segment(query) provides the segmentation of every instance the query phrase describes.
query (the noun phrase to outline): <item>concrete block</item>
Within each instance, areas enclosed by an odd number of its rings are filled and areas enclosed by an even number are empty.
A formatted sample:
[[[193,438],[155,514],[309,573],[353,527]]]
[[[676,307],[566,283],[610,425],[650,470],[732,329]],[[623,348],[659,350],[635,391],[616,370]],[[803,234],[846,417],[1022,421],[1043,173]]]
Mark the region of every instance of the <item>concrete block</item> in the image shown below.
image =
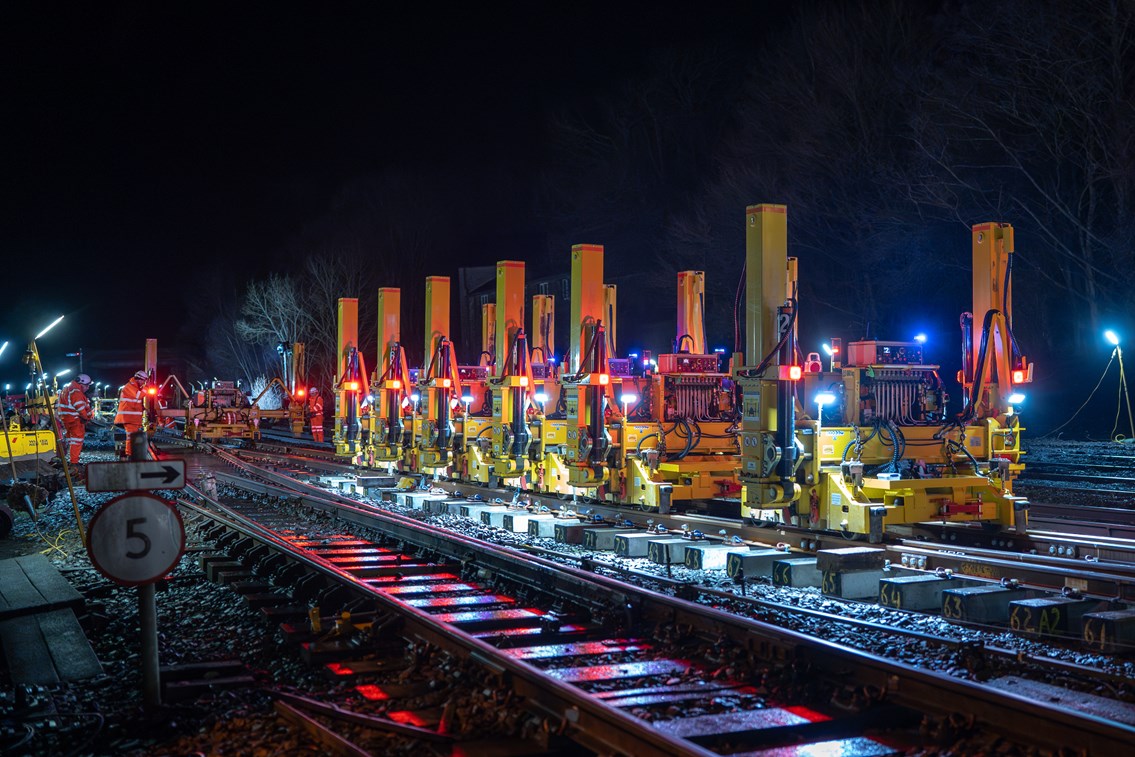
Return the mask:
[[[684,564],[685,552],[686,547],[691,544],[691,540],[678,537],[665,537],[655,534],[653,540],[648,542],[647,557],[652,561],[659,564]]]
[[[691,569],[716,570],[725,570],[728,554],[735,554],[739,548],[735,545],[728,545],[702,542],[688,545],[685,551],[685,566]]]
[[[493,506],[485,503],[472,502],[460,505],[460,515],[464,517],[472,519],[478,522],[481,522],[481,513]]]
[[[393,489],[397,482],[397,478],[393,476],[369,475],[359,475],[355,481],[356,487],[360,489],[385,488]]]
[[[876,598],[879,593],[879,582],[886,574],[880,569],[875,570],[845,570],[841,571],[831,570],[822,571],[822,580],[821,591],[825,595],[847,599],[859,599]]]
[[[1027,599],[1011,601],[1009,609],[1009,625],[1010,629],[1021,634],[1034,637],[1082,635],[1082,617],[1087,613],[1101,609],[1099,601],[1061,597],[1042,597],[1034,599]]]
[[[463,500],[446,497],[447,498],[429,499],[424,500],[423,507],[425,511],[434,514],[444,514],[449,512],[449,503],[463,503]]]
[[[886,553],[884,549],[865,547],[849,547],[845,548],[820,550],[816,553],[818,569],[823,572],[835,571],[840,572],[881,569],[884,565],[886,558]]]
[[[1135,650],[1135,610],[1118,610],[1085,613],[1082,617],[1082,636],[1084,643],[1089,649],[1106,654],[1132,654]]]
[[[572,544],[582,544],[583,534],[589,524],[573,519],[564,519],[554,524],[554,538],[560,542]]]
[[[404,504],[414,509],[424,509],[426,500],[441,500],[447,498],[443,495],[435,495],[428,492],[409,492],[404,495]]]
[[[526,533],[530,536],[535,536],[532,532],[532,522],[546,521],[551,522],[556,520],[556,516],[551,513],[528,513],[525,515],[519,515],[522,520],[522,524],[518,523],[518,513],[512,516],[513,531],[517,533]],[[509,519],[505,518],[505,528],[507,528]]]
[[[938,610],[942,607],[942,595],[945,590],[964,586],[967,582],[959,578],[941,578],[935,575],[909,575],[880,579],[878,587],[879,605],[892,608],[917,611]]]
[[[615,535],[614,550],[617,555],[628,557],[643,557],[647,555],[649,542],[659,540],[658,534],[639,532]]]
[[[532,517],[555,517],[553,516],[541,516],[526,510],[515,510],[504,515],[503,522],[503,528],[514,533],[522,533],[527,534],[529,522]]]
[[[943,592],[941,612],[944,618],[984,624],[1008,624],[1010,603],[1016,600],[1036,598],[1040,592],[1009,588],[994,584],[981,585],[947,589]]]
[[[482,524],[503,529],[504,516],[509,513],[519,512],[503,505],[488,507],[480,512],[480,517]]]
[[[583,530],[583,546],[586,548],[601,551],[613,551],[615,548],[615,539],[618,534],[631,533],[635,532],[635,529],[604,527],[594,527]]]
[[[809,587],[820,587],[823,581],[823,574],[817,569],[817,557],[802,557],[776,560],[773,563],[773,571],[772,576],[774,585],[798,588]]]
[[[529,536],[541,538],[554,538],[557,521],[554,515],[549,519],[542,515],[538,518],[531,518],[529,521]]]
[[[771,576],[774,562],[787,558],[790,554],[780,550],[770,549],[755,549],[744,551],[739,547],[734,546],[726,559],[726,572],[730,577],[736,578],[742,571],[746,579],[761,576]]]

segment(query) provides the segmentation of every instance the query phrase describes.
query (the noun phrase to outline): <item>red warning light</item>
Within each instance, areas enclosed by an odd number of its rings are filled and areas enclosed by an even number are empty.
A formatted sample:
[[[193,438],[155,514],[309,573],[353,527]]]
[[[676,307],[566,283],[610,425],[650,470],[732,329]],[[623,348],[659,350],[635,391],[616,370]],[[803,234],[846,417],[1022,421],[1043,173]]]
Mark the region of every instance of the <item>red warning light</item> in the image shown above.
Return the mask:
[[[297,388],[296,392],[296,396],[301,398],[305,396],[306,393],[304,388],[300,387],[302,388]]]
[[[443,378],[441,381],[441,386],[444,388],[450,388],[452,384],[451,379],[447,378]]]
[[[1024,383],[1026,379],[1026,371],[1018,369],[1012,372],[1012,380],[1013,384],[1017,384]]]
[[[157,388],[153,386],[149,386],[146,391],[148,395],[153,396],[157,394]]]
[[[397,390],[401,388],[401,380],[395,379],[390,382],[390,388]]]
[[[609,384],[609,374],[599,374],[598,379],[598,384],[604,386]]]
[[[519,379],[519,385],[522,387],[527,387],[529,384],[529,380],[527,376],[521,376]]]
[[[798,365],[793,365],[789,367],[788,374],[789,379],[795,381],[800,380],[803,374],[802,367]]]
[[[352,381],[347,384],[350,391],[357,391],[359,388],[359,381]]]

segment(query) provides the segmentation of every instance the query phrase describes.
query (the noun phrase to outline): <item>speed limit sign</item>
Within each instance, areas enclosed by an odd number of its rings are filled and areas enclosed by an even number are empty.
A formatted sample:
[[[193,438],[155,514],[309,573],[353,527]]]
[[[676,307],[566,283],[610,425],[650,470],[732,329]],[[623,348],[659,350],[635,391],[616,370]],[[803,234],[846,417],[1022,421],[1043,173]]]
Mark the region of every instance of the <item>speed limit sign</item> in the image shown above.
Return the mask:
[[[99,509],[90,522],[88,530],[88,551],[92,563],[100,572],[117,583],[129,586],[154,582],[166,575],[177,563],[183,554],[185,543],[184,524],[176,508],[156,496],[140,493],[131,493],[112,500]]]

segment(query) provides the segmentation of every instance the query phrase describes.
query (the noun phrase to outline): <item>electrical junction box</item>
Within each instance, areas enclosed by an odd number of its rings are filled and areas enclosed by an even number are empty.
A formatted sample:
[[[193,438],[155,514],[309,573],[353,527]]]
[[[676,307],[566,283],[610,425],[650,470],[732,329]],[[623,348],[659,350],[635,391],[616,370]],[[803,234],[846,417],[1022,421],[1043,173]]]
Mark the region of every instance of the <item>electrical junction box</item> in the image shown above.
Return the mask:
[[[659,373],[669,374],[680,373],[717,373],[719,364],[717,354],[696,354],[679,353],[675,354],[660,354],[657,360]]]
[[[860,367],[882,365],[923,365],[923,350],[921,344],[914,342],[873,341],[865,341],[853,342],[848,345],[847,356],[847,365]]]

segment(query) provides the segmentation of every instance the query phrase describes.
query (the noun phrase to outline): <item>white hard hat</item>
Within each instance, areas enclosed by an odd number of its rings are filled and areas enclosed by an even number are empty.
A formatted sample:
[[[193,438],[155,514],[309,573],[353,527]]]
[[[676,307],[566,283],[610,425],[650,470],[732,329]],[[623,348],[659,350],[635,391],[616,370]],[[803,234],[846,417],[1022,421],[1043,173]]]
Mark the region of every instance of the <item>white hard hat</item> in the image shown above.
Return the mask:
[[[148,374],[144,371],[138,371],[134,374],[133,378],[138,379],[146,382],[149,378]]]
[[[85,374],[79,374],[76,378],[77,382],[82,385],[87,386],[91,385],[92,381],[89,375]]]

